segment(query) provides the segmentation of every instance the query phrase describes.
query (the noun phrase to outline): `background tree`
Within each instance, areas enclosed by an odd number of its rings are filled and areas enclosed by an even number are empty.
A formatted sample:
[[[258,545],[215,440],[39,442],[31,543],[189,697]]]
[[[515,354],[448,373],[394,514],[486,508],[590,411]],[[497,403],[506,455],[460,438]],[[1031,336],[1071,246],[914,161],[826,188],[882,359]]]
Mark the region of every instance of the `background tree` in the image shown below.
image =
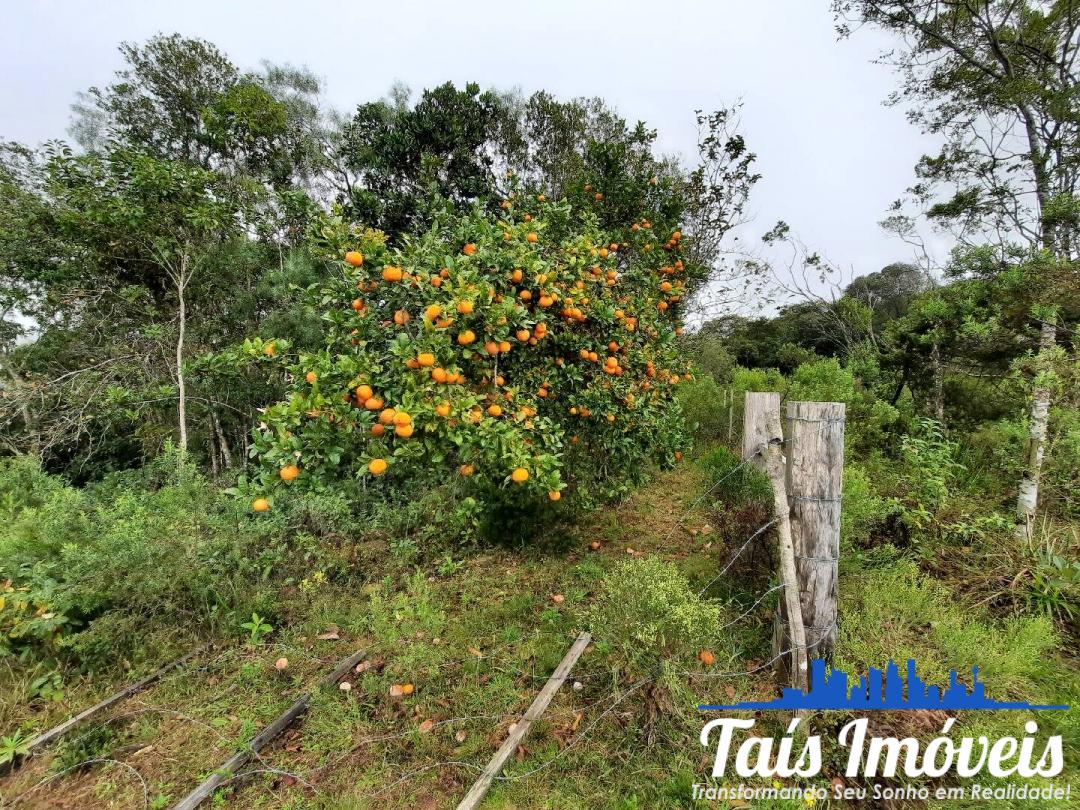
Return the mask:
[[[1072,263],[1080,256],[1080,200],[1077,195],[1080,178],[1080,97],[1076,57],[1080,46],[1080,3],[1070,0],[1047,3],[1007,0],[960,0],[944,4],[931,0],[835,0],[833,6],[842,36],[850,33],[852,24],[879,26],[897,37],[904,44],[883,54],[883,60],[898,67],[903,83],[891,101],[907,105],[911,121],[945,141],[939,153],[923,157],[916,168],[920,181],[911,191],[911,198],[932,221],[950,227],[963,243],[991,242],[1004,258],[1013,243],[1024,242],[1034,251],[1044,250],[1059,263]],[[1033,392],[1029,416],[1030,439],[1017,502],[1018,532],[1028,537],[1036,508],[1050,401],[1050,388],[1038,385]],[[1056,310],[1054,289],[1044,284],[1030,314],[1036,319],[1038,352],[1052,352],[1056,342]],[[902,232],[911,226],[899,203],[890,225]]]

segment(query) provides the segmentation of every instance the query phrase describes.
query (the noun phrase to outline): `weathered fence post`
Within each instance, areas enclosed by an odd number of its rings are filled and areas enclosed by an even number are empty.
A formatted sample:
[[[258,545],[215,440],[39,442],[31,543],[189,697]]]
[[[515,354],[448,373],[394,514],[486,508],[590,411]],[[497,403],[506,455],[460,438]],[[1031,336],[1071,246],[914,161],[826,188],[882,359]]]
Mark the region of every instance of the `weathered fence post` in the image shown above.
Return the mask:
[[[746,392],[744,400],[743,435],[741,457],[745,460],[750,459],[768,443],[769,439],[768,415],[773,412],[779,414],[780,404],[780,394],[775,392]],[[751,462],[760,470],[765,471],[765,452]]]
[[[787,405],[787,489],[791,504],[792,530],[797,576],[800,584],[801,604],[809,653],[815,657],[827,657],[835,647],[838,588],[837,574],[840,540],[840,526],[845,427],[845,403],[802,402],[790,401]]]
[[[774,629],[773,656],[784,677],[796,688],[806,689],[808,681],[807,645],[803,627],[803,619],[795,561],[785,474],[785,466],[782,450],[783,437],[780,416],[780,394],[772,392],[764,393],[747,392],[745,397],[743,451],[743,459],[752,459],[760,450],[761,454],[752,463],[765,471],[771,480],[774,496],[774,509],[777,525],[781,580],[783,591]],[[777,645],[789,635],[790,643],[784,646]],[[783,623],[790,629],[788,633],[783,633]]]

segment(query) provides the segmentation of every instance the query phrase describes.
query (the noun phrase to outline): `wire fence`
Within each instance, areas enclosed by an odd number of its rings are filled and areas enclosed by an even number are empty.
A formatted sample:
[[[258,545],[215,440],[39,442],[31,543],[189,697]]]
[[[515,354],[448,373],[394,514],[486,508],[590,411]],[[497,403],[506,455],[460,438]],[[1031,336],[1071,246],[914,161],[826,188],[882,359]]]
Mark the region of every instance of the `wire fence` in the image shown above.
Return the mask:
[[[256,767],[239,772],[224,782],[221,787],[236,784],[262,774],[292,779],[314,793],[320,793],[317,783],[328,773],[367,746],[414,737],[440,728],[482,721],[500,721],[521,717],[522,711],[467,715],[436,721],[423,729],[415,725],[401,731],[365,737],[320,766],[299,774],[275,767],[258,752],[251,751]],[[587,706],[587,710],[603,710],[555,754],[536,766],[519,773],[496,775],[494,781],[509,782],[526,779],[552,766],[591,737],[606,718],[633,696],[657,680],[676,658],[657,659],[649,677],[630,682],[612,683],[612,694]],[[546,680],[549,676],[509,665],[501,666],[492,663],[502,650],[522,645],[523,638],[556,637],[567,639],[570,633],[533,627],[523,635],[510,639],[486,652],[475,650],[459,658],[438,662],[440,669],[487,663],[493,670],[521,678]],[[209,731],[223,746],[235,747],[235,742],[206,722],[172,709],[148,705],[140,701],[140,709],[113,716],[96,724],[77,738],[76,744],[106,725],[150,713],[168,715]],[[74,770],[95,765],[117,765],[133,773],[141,786],[145,808],[150,806],[149,788],[142,774],[130,763],[107,757],[94,757],[46,777],[11,801],[8,806],[18,805],[37,790]],[[668,674],[689,679],[715,680],[747,677],[769,669],[799,648],[793,646],[752,667],[713,672],[704,669],[668,670]],[[462,760],[447,760],[427,764],[405,773],[395,781],[374,791],[355,797],[359,800],[376,798],[434,769],[455,768],[483,772],[483,766]],[[675,523],[665,540],[670,540],[696,508],[724,483],[762,455],[767,445],[762,447],[727,471],[695,498]],[[765,533],[779,521],[772,517],[753,531],[697,595],[703,597]],[[736,616],[717,628],[717,632],[728,629],[753,615],[767,599],[785,588],[783,582],[769,587]],[[597,678],[613,678],[618,673],[611,666],[603,670],[572,676],[578,685]],[[190,672],[206,672],[236,652],[228,649],[201,666],[191,668]],[[818,640],[803,647],[809,650],[825,641],[827,633],[837,627],[834,623],[823,630]]]

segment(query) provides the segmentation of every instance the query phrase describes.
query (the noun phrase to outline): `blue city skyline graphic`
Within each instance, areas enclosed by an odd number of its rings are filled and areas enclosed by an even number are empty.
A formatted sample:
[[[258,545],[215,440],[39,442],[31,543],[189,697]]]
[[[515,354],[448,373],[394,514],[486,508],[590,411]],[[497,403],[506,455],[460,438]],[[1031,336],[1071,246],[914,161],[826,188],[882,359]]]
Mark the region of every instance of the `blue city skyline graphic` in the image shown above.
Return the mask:
[[[959,680],[956,669],[950,671],[948,689],[925,683],[917,676],[915,659],[907,659],[906,695],[904,680],[896,663],[890,660],[884,671],[873,667],[849,689],[848,673],[835,669],[827,675],[824,659],[812,660],[810,687],[807,692],[793,688],[785,688],[781,697],[770,701],[747,701],[731,704],[702,704],[697,707],[702,711],[729,710],[914,710],[918,709],[975,710],[1026,710],[1069,709],[1067,705],[1035,705],[1025,702],[992,700],[985,695],[985,684],[978,679],[978,666],[972,667],[972,686],[970,690]]]

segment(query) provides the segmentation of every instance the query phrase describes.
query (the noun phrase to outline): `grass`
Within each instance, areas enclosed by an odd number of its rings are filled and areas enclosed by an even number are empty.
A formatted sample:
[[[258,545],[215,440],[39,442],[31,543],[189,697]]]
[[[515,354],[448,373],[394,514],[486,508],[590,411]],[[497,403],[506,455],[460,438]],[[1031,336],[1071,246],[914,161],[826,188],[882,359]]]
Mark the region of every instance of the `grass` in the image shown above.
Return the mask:
[[[720,507],[714,498],[699,498],[710,483],[698,463],[685,463],[653,480],[626,501],[525,549],[475,549],[416,568],[386,556],[383,564],[342,580],[282,590],[280,615],[289,619],[255,647],[235,637],[93,722],[0,782],[5,803],[25,794],[24,807],[89,808],[165,807],[178,800],[341,659],[360,647],[370,651],[359,672],[349,676],[352,689],[319,692],[309,712],[263,751],[251,775],[216,795],[214,805],[253,808],[438,808],[454,806],[565,653],[608,577],[626,559],[657,557],[676,565],[696,593],[743,543],[758,516]],[[713,636],[715,680],[679,674],[702,670],[694,650],[682,650],[654,682],[629,681],[616,647],[600,626],[572,676],[580,686],[565,684],[490,792],[486,808],[689,807],[690,785],[704,781],[712,760],[697,742],[702,720],[693,707],[702,700],[767,698],[777,693],[769,669],[750,673],[768,660],[772,600],[767,600],[743,619]],[[1044,619],[1002,621],[970,608],[903,561],[871,569],[854,560],[841,574],[845,614],[838,661],[851,671],[913,653],[931,677],[978,662],[996,691],[1011,697],[1078,701],[1076,669],[1055,650],[1053,626]],[[74,681],[59,702],[17,701],[3,708],[3,728],[45,728],[109,692],[134,674],[118,674],[114,679]],[[727,617],[738,617],[770,585],[773,566],[763,543],[744,555],[709,591]],[[1078,748],[1075,710],[1047,719],[1073,758]],[[1013,718],[997,713],[963,720],[972,731],[1012,723]],[[0,688],[19,697],[20,674],[10,669]],[[940,727],[916,717],[917,732],[934,736]],[[392,684],[413,683],[410,696],[391,697]],[[758,726],[779,733],[781,719],[764,717]],[[836,716],[811,718],[817,728],[832,729]],[[900,712],[882,719],[900,729],[909,720]],[[63,769],[94,758],[106,760],[62,774]],[[272,665],[282,655],[290,661],[283,674]],[[175,637],[176,650],[192,641]]]

